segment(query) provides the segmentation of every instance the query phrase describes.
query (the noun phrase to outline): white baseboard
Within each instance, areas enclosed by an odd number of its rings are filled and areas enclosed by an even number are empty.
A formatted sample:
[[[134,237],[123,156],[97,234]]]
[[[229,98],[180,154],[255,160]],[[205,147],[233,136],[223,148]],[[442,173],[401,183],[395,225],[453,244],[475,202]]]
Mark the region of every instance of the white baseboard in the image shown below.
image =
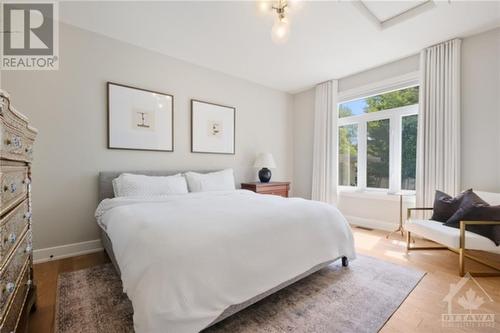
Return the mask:
[[[386,221],[371,219],[364,218],[346,215],[345,217],[350,224],[353,225],[368,228],[380,230],[391,231],[395,230],[398,226],[397,224],[388,222]]]
[[[41,263],[53,260],[61,259],[81,255],[102,251],[103,247],[100,239],[76,243],[63,245],[54,247],[39,249],[33,251],[33,257],[34,263]]]

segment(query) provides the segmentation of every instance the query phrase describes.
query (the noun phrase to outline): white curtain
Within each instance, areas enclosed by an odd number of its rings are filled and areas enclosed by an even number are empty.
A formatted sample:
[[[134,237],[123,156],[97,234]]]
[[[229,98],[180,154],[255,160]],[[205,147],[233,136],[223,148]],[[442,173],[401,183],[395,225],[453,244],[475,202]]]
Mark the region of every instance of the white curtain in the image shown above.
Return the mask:
[[[337,116],[336,112],[337,108],[338,80],[333,80],[317,85],[315,91],[315,109],[314,132],[313,161],[312,184],[312,199],[329,203],[336,203],[337,195],[337,139],[338,135],[337,122]]]
[[[435,190],[440,190],[453,195],[460,191],[460,67],[461,40],[455,39],[425,49],[421,52],[420,65],[421,77],[419,105],[417,168],[417,182],[416,187],[417,205],[421,207],[432,207]]]

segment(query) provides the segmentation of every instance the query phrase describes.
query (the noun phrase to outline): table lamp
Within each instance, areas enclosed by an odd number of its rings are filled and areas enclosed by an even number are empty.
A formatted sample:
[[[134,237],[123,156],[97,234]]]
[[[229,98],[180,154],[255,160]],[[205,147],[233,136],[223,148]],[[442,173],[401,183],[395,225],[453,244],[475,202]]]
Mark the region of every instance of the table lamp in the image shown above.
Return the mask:
[[[271,172],[270,168],[276,168],[276,164],[273,157],[271,153],[262,153],[257,156],[253,167],[260,168],[262,169],[258,172],[259,180],[263,183],[267,183],[270,181],[272,173]]]

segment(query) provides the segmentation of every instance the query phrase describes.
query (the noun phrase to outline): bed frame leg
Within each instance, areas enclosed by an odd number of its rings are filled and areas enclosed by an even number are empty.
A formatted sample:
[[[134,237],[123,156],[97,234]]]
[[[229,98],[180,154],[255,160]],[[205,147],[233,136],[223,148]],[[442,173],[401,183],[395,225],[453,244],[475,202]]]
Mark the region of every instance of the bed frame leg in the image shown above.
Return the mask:
[[[349,261],[347,257],[343,256],[342,259],[342,266],[344,267],[348,267],[349,263]]]

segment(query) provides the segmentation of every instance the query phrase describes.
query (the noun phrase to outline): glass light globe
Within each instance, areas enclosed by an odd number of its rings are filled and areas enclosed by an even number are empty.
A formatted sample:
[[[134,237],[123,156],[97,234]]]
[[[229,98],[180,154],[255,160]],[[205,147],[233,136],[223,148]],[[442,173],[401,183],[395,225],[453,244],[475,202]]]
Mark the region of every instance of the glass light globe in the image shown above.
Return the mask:
[[[277,20],[273,26],[272,29],[271,34],[272,40],[276,43],[283,43],[287,41],[289,37],[289,26],[287,20],[283,19],[281,20]]]

